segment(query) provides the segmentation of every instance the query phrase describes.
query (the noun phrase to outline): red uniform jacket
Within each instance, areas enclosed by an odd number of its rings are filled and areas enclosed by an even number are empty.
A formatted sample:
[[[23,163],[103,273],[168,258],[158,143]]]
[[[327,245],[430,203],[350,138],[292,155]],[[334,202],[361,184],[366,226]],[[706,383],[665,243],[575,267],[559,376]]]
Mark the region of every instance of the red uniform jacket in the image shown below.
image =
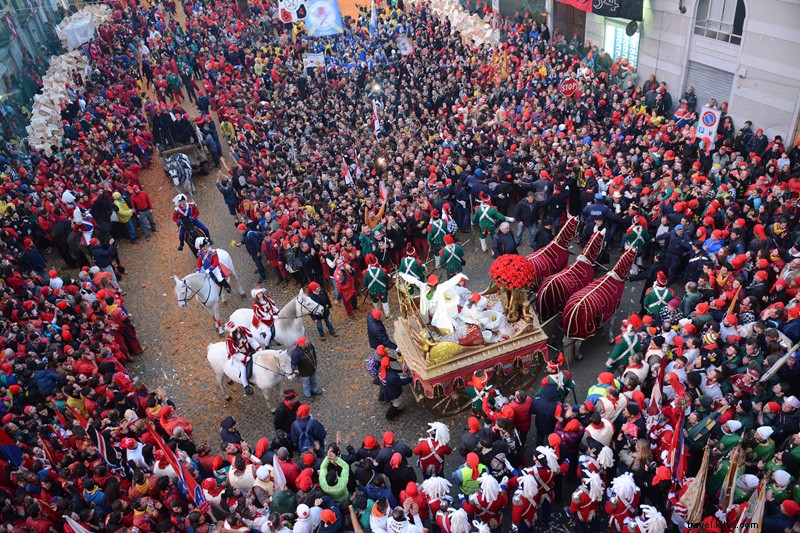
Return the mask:
[[[502,515],[503,511],[508,505],[508,495],[505,491],[501,491],[495,501],[491,503],[486,502],[481,492],[474,495],[475,504],[472,498],[465,501],[462,506],[465,511],[476,519],[488,525],[493,529],[500,527],[502,523]]]
[[[606,502],[604,507],[605,511],[609,516],[609,523],[611,531],[622,532],[626,519],[635,517],[638,513],[638,508],[640,500],[640,492],[636,491],[632,502],[625,502],[621,497],[616,497],[614,504],[610,499]]]
[[[573,493],[569,508],[575,519],[584,522],[589,522],[594,519],[597,514],[599,507],[599,502],[591,499],[585,486],[581,485]]]
[[[420,440],[419,444],[414,448],[413,453],[419,457],[418,461],[418,465],[423,472],[429,475],[442,474],[445,457],[452,453],[452,449],[447,445],[439,445],[433,438],[429,437]]]
[[[538,504],[535,497],[531,500],[524,496],[523,492],[520,488],[516,492],[512,500],[512,524],[518,524],[524,521],[527,526],[533,526],[536,519],[538,508]]]

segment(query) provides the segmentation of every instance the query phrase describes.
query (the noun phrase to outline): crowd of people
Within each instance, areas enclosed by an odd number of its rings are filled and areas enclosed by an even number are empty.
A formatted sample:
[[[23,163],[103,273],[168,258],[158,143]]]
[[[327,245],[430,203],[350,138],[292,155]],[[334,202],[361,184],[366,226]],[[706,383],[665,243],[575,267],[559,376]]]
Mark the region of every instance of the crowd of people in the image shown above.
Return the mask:
[[[1,521],[9,531],[416,531],[537,530],[550,525],[562,506],[580,531],[599,530],[656,532],[681,527],[689,514],[711,532],[743,519],[753,493],[763,502],[762,531],[792,530],[800,518],[800,364],[790,347],[800,340],[800,236],[797,232],[800,150],[745,124],[737,130],[727,115],[716,139],[695,138],[696,98],[688,88],[674,104],[668,87],[651,76],[640,86],[626,60],[550,31],[527,15],[501,20],[505,43],[495,49],[467,44],[423,4],[407,8],[380,5],[378,29],[371,36],[367,9],[335,38],[311,39],[277,21],[274,1],[251,5],[252,21],[242,20],[235,2],[195,2],[146,8],[132,2],[114,4],[114,17],[86,47],[91,67],[74,75],[62,110],[64,142],[23,161],[15,151],[4,150],[2,374]],[[361,440],[329,434],[294,390],[287,389],[274,415],[272,438],[246,443],[231,416],[220,422],[220,447],[194,443],[191,421],[181,418],[163,388],[152,392],[132,381],[123,364],[143,351],[119,290],[121,266],[112,235],[115,226],[131,242],[156,230],[149,198],[139,182],[138,171],[151,163],[153,144],[169,142],[176,132],[220,155],[226,141],[237,164],[217,184],[262,279],[311,285],[320,300],[327,285],[353,315],[359,286],[369,291],[379,321],[386,297],[370,284],[395,268],[422,281],[426,264],[455,277],[466,259],[454,248],[474,223],[484,252],[517,253],[526,230],[533,250],[549,242],[569,213],[581,217],[584,239],[605,228],[607,253],[634,246],[642,259],[633,278],[644,280],[640,311],[623,322],[606,367],[581,401],[562,359],[549,360],[540,388],[503,397],[482,372],[471,379],[472,414],[458,443],[443,424],[433,423],[417,443],[403,443],[388,431]],[[375,349],[375,377],[394,416],[406,377],[393,367],[389,351],[397,348],[383,333]],[[49,268],[40,249],[56,246],[71,266],[82,267],[76,278]],[[556,88],[566,75],[582,84],[578,96],[565,99]],[[303,53],[325,51],[326,68],[302,69]],[[301,370],[317,357],[303,339],[292,365]],[[304,372],[304,397],[319,393],[312,373]],[[193,119],[182,105],[186,97],[201,113]],[[398,36],[411,39],[414,50],[398,47]],[[186,27],[170,14],[185,9]],[[705,507],[692,509],[698,489]]]

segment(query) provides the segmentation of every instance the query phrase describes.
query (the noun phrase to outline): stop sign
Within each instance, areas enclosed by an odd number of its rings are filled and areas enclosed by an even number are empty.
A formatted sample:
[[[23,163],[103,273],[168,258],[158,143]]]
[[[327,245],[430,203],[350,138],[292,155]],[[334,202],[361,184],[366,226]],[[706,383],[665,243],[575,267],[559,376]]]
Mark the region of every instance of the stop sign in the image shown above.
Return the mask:
[[[578,88],[578,83],[575,79],[571,78],[566,78],[561,82],[560,87],[560,91],[565,97],[570,97],[577,92]]]

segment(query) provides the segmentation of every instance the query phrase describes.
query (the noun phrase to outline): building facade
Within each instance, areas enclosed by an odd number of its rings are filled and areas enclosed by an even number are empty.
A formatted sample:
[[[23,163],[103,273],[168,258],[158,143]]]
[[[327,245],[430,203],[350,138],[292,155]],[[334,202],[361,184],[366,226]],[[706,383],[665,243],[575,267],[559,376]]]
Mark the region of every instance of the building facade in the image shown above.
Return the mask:
[[[644,0],[643,20],[632,37],[624,32],[629,21],[607,18],[583,12],[554,0],[548,0],[547,5],[555,30],[569,35],[578,34],[615,56],[629,56],[635,62],[642,81],[653,72],[659,81],[665,81],[676,102],[688,85],[693,86],[698,96],[698,108],[713,98],[720,104],[726,102],[737,129],[748,119],[770,136],[781,135],[790,142],[800,137],[800,14],[800,0]]]

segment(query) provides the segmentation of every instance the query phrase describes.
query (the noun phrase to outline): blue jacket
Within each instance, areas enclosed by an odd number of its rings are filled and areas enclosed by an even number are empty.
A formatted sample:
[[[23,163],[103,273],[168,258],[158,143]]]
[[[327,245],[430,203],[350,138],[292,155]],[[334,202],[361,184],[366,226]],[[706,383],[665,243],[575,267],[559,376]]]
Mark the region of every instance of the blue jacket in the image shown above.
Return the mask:
[[[320,422],[308,416],[304,418],[299,418],[292,423],[290,437],[293,443],[297,446],[302,432],[307,429],[308,434],[313,440],[318,441],[323,447],[327,435],[326,431]]]
[[[376,349],[380,345],[382,345],[388,349],[392,350],[396,350],[397,346],[389,337],[385,327],[382,322],[373,318],[371,314],[370,314],[367,319],[368,334],[369,344],[372,349]]]
[[[402,393],[402,387],[407,384],[411,383],[413,379],[409,376],[402,376],[395,370],[391,368],[386,368],[386,378],[380,380],[382,387],[385,401],[389,402],[399,398]]]
[[[390,508],[394,508],[394,507],[399,505],[398,501],[389,489],[385,487],[380,488],[370,483],[366,487],[366,494],[368,498],[376,502],[384,498],[388,500]]]
[[[34,379],[39,390],[46,396],[52,394],[54,390],[66,384],[66,380],[56,373],[48,369],[44,369],[38,370],[34,373]]]
[[[228,182],[229,183],[228,187],[222,187],[221,183],[217,183],[216,186],[222,195],[226,204],[232,205],[236,204],[237,200],[236,194],[234,190],[233,181],[229,179]]]
[[[263,240],[264,236],[260,231],[252,230],[248,230],[241,241],[250,255],[257,255],[261,250],[261,244]]]
[[[113,246],[103,246],[97,245],[90,248],[92,256],[97,266],[102,269],[112,265],[114,257]]]

